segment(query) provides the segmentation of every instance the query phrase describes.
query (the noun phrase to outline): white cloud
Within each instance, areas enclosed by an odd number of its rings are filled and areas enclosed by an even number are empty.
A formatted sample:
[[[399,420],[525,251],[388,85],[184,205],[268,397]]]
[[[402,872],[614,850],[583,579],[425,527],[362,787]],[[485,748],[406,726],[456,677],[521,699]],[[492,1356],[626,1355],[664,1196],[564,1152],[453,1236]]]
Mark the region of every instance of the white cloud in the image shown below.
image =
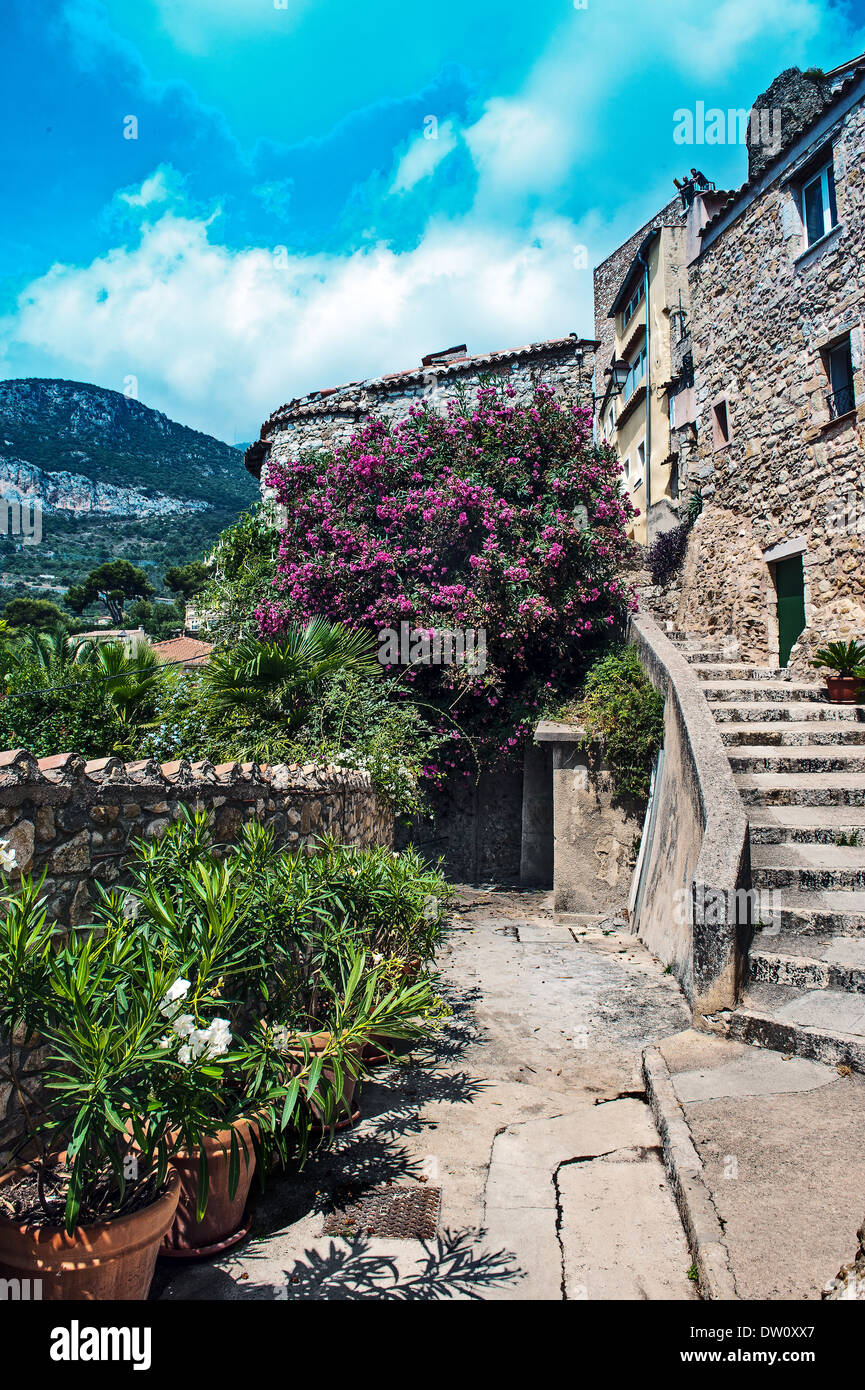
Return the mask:
[[[92,380],[120,390],[128,374],[138,378],[141,399],[183,422],[229,438],[249,436],[277,405],[300,392],[418,364],[423,353],[463,339],[477,352],[578,330],[591,322],[591,275],[574,267],[573,248],[581,239],[578,228],[562,218],[536,223],[526,235],[469,224],[431,223],[418,248],[399,254],[382,245],[350,255],[296,255],[262,249],[230,250],[211,241],[209,223],[166,212],[144,230],[136,247],[120,247],[84,267],[56,265],[22,294],[16,316],[2,325],[11,340],[5,365],[12,375],[17,352],[46,363],[45,373]]]
[[[447,120],[430,129],[430,135],[424,133],[412,141],[400,160],[389,193],[409,192],[419,182],[430,175],[448,154],[456,148],[458,141],[453,121]]]
[[[483,116],[465,132],[465,138],[481,174],[491,188],[524,193],[557,185],[568,171],[572,141],[570,131],[552,106],[536,101],[495,98],[487,102]]]
[[[163,27],[178,48],[197,55],[210,53],[223,44],[228,36],[244,40],[261,36],[277,35],[293,26],[310,5],[311,0],[233,0],[153,0]]]
[[[120,191],[117,197],[131,207],[145,208],[155,204],[162,204],[174,199],[179,194],[182,181],[175,171],[168,166],[161,165],[141,183],[140,187]]]

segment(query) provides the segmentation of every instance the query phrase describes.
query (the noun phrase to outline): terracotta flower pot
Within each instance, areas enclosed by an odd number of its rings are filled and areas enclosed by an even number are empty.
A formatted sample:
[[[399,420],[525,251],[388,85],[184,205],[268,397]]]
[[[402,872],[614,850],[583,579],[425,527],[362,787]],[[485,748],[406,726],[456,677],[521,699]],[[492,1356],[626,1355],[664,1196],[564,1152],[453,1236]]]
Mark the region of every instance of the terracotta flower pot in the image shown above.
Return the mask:
[[[0,1277],[41,1281],[41,1297],[45,1300],[143,1300],[147,1297],[160,1245],[175,1216],[181,1189],[180,1175],[170,1170],[166,1186],[157,1198],[146,1207],[114,1219],[80,1227],[71,1235],[55,1227],[21,1225],[12,1218],[0,1216]],[[31,1165],[20,1165],[0,1177],[0,1189],[33,1170]]]
[[[354,1123],[360,1116],[360,1109],[354,1104],[354,1099],[357,1083],[355,1078],[344,1071],[342,1093],[336,1104],[336,1113],[342,1117],[337,1120],[335,1128],[341,1130]],[[322,1054],[330,1044],[332,1035],[327,1031],[309,1036],[310,1057]],[[313,1100],[310,1107],[316,1119],[312,1129],[322,1130],[330,1127],[325,1125],[321,1110]],[[335,1082],[334,1071],[325,1065],[322,1071],[322,1076],[333,1085]],[[298,1049],[291,1053],[299,1062],[303,1062],[303,1052]],[[362,1055],[362,1050],[356,1055]]]
[[[237,1244],[248,1232],[246,1205],[256,1162],[251,1136],[253,1122],[243,1119],[203,1141],[208,1163],[209,1192],[205,1214],[201,1221],[196,1221],[195,1212],[200,1166],[197,1149],[193,1152],[181,1149],[172,1156],[171,1163],[180,1176],[180,1197],[173,1224],[165,1236],[161,1255],[173,1258],[188,1259],[216,1254]],[[239,1178],[234,1196],[229,1196],[229,1174],[232,1128],[236,1131],[240,1148]]]
[[[830,676],[825,677],[829,702],[835,703],[853,704],[858,702],[862,690],[863,682],[859,677],[851,676]]]

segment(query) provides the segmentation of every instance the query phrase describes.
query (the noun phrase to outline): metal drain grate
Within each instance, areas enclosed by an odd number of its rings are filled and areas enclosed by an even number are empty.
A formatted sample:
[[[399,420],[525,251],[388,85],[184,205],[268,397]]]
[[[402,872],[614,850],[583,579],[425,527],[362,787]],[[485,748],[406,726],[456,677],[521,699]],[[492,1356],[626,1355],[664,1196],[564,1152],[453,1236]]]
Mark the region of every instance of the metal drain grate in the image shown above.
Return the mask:
[[[393,1186],[369,1191],[355,1201],[329,1214],[325,1220],[324,1234],[334,1236],[363,1235],[402,1239],[427,1239],[436,1236],[441,1207],[441,1188],[424,1186],[412,1187]]]

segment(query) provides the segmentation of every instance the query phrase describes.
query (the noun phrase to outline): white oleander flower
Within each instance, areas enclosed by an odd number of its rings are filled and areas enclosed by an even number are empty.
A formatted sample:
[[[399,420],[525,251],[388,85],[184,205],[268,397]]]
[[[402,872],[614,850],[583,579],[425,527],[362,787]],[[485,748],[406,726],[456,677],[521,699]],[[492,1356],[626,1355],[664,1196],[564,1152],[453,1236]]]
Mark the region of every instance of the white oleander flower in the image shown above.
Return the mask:
[[[189,1014],[182,1014],[177,1017],[172,1019],[172,1026],[176,1036],[183,1038],[189,1038],[195,1030],[195,1020],[193,1015]]]
[[[178,1059],[182,1064],[187,1065],[192,1059],[192,1051],[188,1044],[183,1044],[178,1051]]]
[[[162,1014],[171,1020],[180,1008],[180,1002],[188,993],[190,986],[190,981],[178,978],[169,988],[159,1006]]]
[[[422,914],[425,921],[433,921],[437,919],[439,914],[439,901],[435,896],[431,895],[425,899]]]
[[[0,868],[3,872],[8,873],[16,866],[16,849],[10,848],[7,839],[0,842]]]

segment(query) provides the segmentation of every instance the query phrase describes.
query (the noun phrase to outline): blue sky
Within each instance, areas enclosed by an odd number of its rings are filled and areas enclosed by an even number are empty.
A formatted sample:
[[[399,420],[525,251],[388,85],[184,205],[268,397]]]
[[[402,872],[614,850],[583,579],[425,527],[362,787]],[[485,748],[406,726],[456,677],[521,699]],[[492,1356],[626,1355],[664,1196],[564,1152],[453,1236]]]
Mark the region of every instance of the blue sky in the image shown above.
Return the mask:
[[[591,267],[673,195],[672,178],[695,162],[722,187],[744,179],[746,153],[737,145],[686,149],[672,141],[676,109],[744,107],[787,66],[830,68],[865,50],[865,0],[490,0],[439,0],[433,5],[377,0],[55,0],[4,0],[6,67],[0,98],[4,138],[0,161],[0,376],[65,376],[120,389],[134,377],[141,400],[229,440],[254,438],[264,417],[284,400],[308,390],[415,364],[423,353],[461,341],[477,352],[575,331],[592,336]]]

